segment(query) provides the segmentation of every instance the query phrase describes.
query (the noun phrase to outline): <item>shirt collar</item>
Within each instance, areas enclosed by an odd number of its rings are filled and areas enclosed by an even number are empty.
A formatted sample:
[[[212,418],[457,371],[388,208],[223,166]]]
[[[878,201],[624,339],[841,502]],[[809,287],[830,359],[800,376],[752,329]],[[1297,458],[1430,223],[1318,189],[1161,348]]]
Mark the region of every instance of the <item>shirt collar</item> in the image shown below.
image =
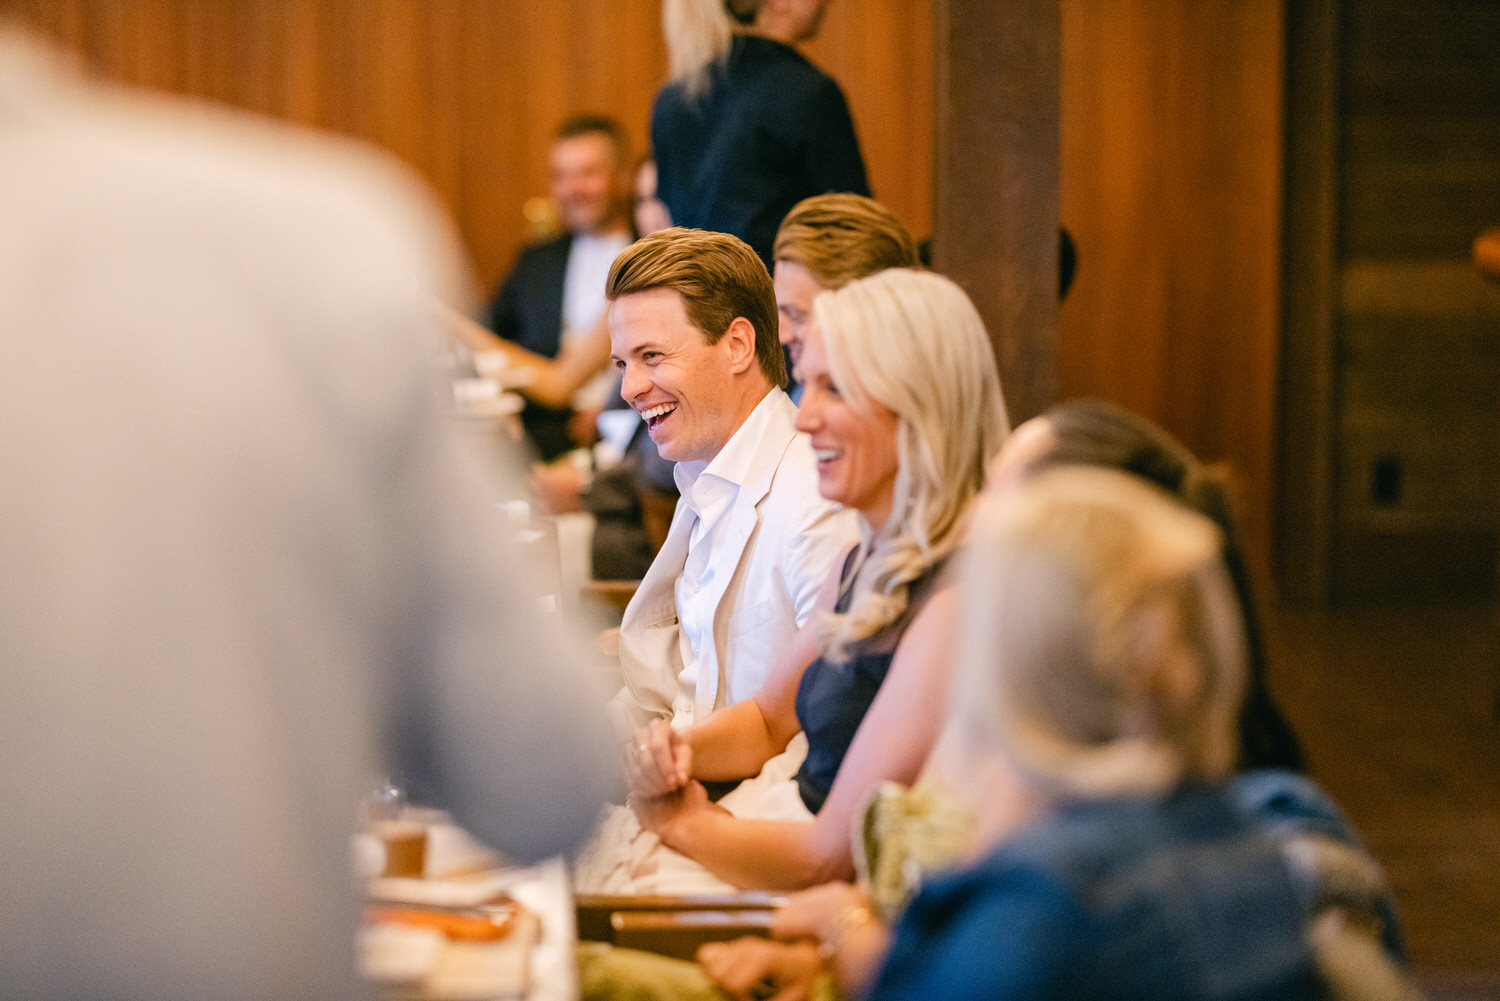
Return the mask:
[[[780,388],[772,387],[719,452],[712,459],[678,462],[674,471],[674,477],[685,502],[696,514],[724,490],[738,491],[758,465],[761,444],[769,428],[773,412],[785,394]]]

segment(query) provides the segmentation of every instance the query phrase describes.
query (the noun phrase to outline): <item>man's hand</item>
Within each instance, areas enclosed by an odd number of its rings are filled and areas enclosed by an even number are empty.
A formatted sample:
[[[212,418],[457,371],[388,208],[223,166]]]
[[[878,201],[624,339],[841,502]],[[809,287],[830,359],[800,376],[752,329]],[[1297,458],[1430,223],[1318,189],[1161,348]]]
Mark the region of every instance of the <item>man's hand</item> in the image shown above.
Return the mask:
[[[727,943],[708,943],[699,949],[696,957],[706,973],[732,996],[743,1001],[802,1001],[807,997],[822,964],[815,947],[807,942],[776,942],[756,937],[746,937]]]
[[[586,479],[585,473],[574,463],[565,457],[550,464],[535,463],[532,468],[531,489],[546,512],[553,515],[580,511],[580,495]]]
[[[570,438],[576,447],[589,448],[599,440],[598,423],[599,409],[595,408],[577,410],[568,418],[567,429]]]

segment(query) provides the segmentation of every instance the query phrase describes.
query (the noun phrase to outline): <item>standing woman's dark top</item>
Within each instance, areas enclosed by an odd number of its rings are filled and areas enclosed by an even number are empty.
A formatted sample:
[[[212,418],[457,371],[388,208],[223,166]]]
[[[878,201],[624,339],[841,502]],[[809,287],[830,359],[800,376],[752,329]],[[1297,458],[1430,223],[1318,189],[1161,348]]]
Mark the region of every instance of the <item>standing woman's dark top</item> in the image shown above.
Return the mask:
[[[784,215],[804,197],[831,192],[871,194],[848,106],[837,83],[789,45],[759,36],[737,35],[726,64],[713,67],[710,88],[698,98],[688,96],[682,84],[670,84],[659,93],[653,105],[652,139],[658,170],[658,192],[676,225],[733,233],[746,241],[770,267],[773,238]]]
[[[652,143],[658,170],[658,193],[676,225],[731,233],[747,242],[771,269],[774,237],[781,220],[801,199],[830,192],[871,193],[848,105],[838,84],[799,53],[794,45],[817,36],[827,0],[662,0],[671,77],[653,104]]]

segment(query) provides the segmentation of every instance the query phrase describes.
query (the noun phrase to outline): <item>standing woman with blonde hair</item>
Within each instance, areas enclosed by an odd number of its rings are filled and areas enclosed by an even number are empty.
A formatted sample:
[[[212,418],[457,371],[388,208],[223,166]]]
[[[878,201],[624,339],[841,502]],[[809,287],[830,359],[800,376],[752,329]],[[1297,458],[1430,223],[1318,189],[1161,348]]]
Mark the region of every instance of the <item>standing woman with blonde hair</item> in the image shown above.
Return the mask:
[[[807,60],[793,46],[816,35],[828,0],[664,0],[663,17],[672,77],[654,100],[651,139],[658,170],[658,193],[677,225],[730,233],[748,242],[770,269],[775,231],[787,212],[805,197],[834,191],[870,195],[864,164],[847,104],[837,83]]]

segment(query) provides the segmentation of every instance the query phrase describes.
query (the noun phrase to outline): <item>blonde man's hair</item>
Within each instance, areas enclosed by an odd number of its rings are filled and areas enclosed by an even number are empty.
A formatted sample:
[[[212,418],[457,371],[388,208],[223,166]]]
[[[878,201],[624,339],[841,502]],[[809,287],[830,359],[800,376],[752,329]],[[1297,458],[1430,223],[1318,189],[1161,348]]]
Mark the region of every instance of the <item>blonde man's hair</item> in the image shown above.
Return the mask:
[[[1237,748],[1235,720],[1244,685],[1244,646],[1238,606],[1220,557],[1221,535],[1212,522],[1129,474],[1099,468],[1069,467],[1042,472],[1006,497],[982,501],[975,516],[962,574],[963,623],[950,694],[949,779],[960,782],[999,753],[1043,792],[1064,798],[1163,793],[1187,777],[1219,780],[1231,771]]]
[[[906,226],[890,210],[873,199],[856,194],[838,193],[813,196],[796,204],[780,224],[773,246],[773,259],[803,266],[824,288],[837,289],[857,279],[891,268],[918,268],[921,264],[917,248]]]
[[[851,643],[872,636],[906,611],[911,583],[953,551],[961,536],[967,507],[983,485],[986,465],[1009,431],[993,350],[979,314],[965,293],[951,280],[929,272],[893,268],[821,294],[814,300],[813,313],[822,333],[831,378],[851,408],[871,414],[876,403],[896,413],[898,469],[891,514],[871,547],[862,576],[871,585],[860,588],[846,613],[826,615],[819,630],[824,654],[837,661],[848,658]]]
[[[612,302],[623,296],[659,288],[673,289],[682,296],[688,320],[704,334],[709,344],[716,344],[736,317],[744,317],[754,327],[756,355],[761,372],[772,386],[783,387],[787,381],[785,361],[777,335],[777,318],[774,288],[763,262],[747,244],[733,235],[673,226],[642,238],[620,253],[611,266],[606,282],[606,298]]]
[[[736,30],[753,24],[763,0],[663,0],[663,28],[668,51],[669,79],[679,83],[690,98],[701,96],[710,85],[713,68],[727,60]]]

